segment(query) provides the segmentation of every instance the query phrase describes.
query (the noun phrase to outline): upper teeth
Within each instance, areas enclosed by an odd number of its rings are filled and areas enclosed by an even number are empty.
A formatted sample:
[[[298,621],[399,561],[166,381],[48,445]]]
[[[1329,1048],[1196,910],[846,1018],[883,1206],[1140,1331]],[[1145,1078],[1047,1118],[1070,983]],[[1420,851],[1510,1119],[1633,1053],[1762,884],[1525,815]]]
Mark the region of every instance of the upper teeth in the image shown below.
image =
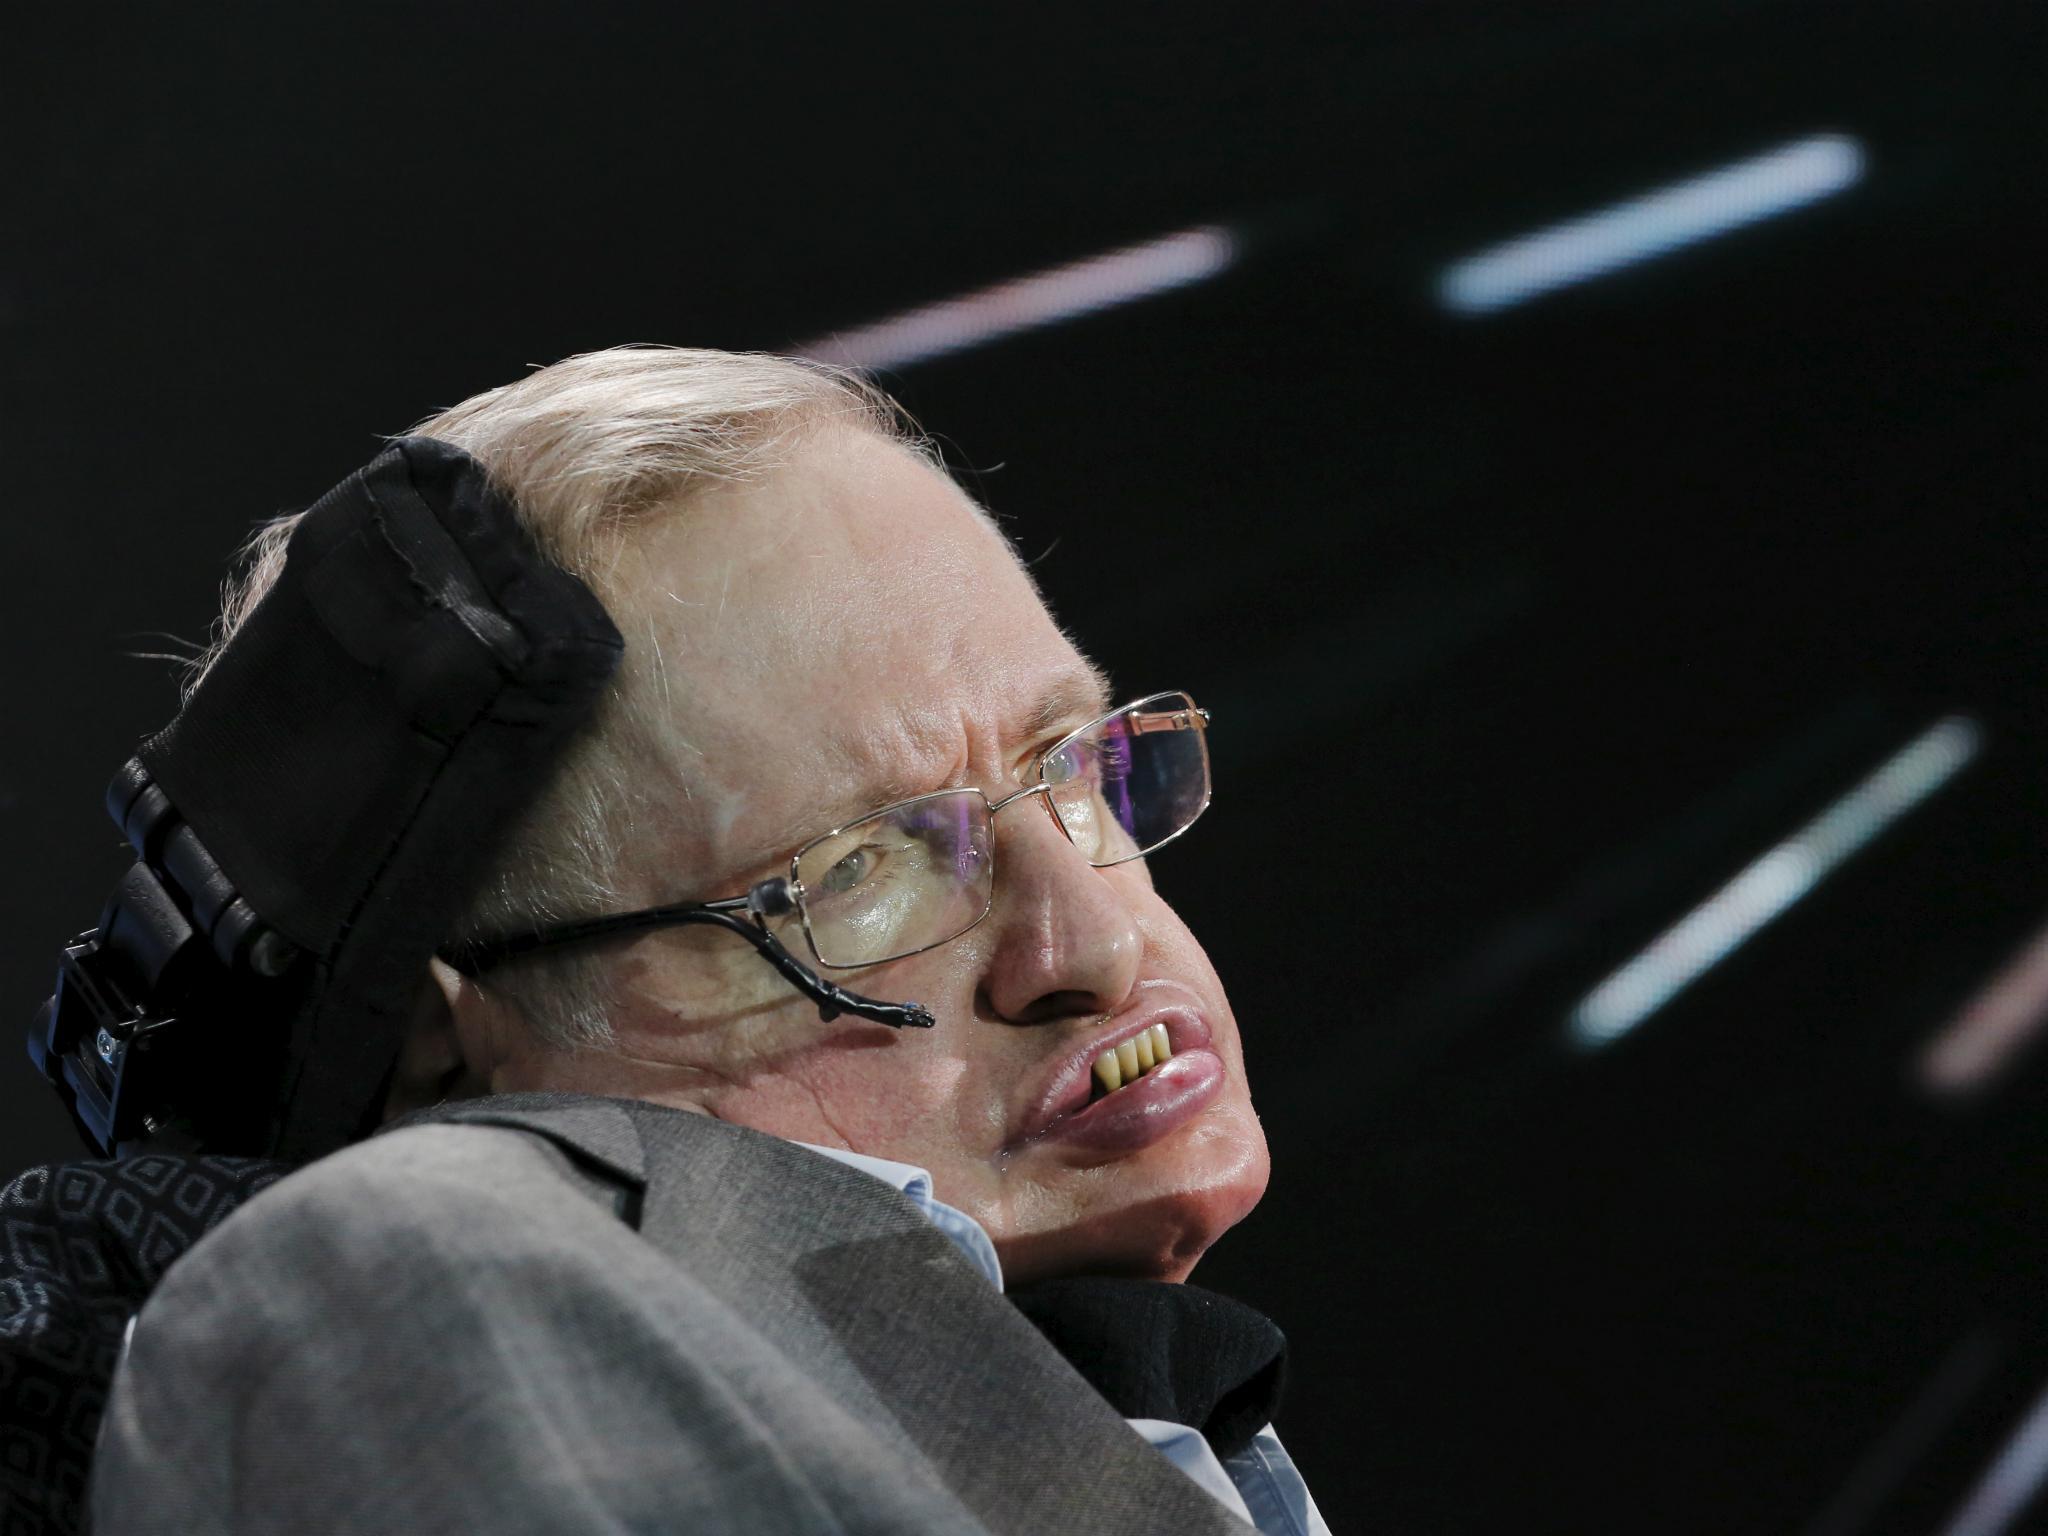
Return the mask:
[[[1156,1024],[1098,1055],[1092,1064],[1096,1082],[1103,1092],[1111,1092],[1143,1075],[1147,1071],[1171,1058],[1171,1050],[1164,1024]]]

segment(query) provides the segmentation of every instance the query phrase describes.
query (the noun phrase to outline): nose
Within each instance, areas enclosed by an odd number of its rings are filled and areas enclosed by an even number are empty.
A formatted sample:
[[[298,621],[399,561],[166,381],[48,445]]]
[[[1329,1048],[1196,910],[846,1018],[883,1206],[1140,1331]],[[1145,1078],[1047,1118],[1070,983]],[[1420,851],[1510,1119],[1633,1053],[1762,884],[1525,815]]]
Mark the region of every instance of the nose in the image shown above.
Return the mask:
[[[1017,814],[999,820],[994,901],[989,921],[994,931],[981,989],[993,1011],[1006,1021],[1029,1023],[1114,1011],[1128,997],[1138,978],[1143,943],[1132,910],[1106,872],[1093,867],[1063,832],[1043,791],[1012,796],[1003,805],[1022,799],[1039,803],[1015,806]]]

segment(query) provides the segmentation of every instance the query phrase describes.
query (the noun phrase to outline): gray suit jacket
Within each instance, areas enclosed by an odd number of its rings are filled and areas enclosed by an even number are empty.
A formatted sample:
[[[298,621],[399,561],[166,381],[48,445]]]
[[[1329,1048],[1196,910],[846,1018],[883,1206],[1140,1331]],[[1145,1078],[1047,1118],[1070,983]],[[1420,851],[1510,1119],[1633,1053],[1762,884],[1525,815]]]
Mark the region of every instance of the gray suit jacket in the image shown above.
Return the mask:
[[[213,1532],[1106,1532],[1239,1533],[1248,1530],[1142,1441],[902,1194],[861,1173],[766,1135],[647,1104],[567,1095],[522,1095],[454,1105],[317,1163],[256,1198],[182,1259],[144,1307],[108,1407],[91,1492],[99,1535]]]

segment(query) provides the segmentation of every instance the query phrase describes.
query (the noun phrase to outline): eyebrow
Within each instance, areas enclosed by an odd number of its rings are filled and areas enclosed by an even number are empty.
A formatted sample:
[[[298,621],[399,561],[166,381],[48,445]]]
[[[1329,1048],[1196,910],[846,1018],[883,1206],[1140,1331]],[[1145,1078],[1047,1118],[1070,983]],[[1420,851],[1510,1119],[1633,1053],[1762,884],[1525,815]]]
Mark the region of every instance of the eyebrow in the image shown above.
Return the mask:
[[[1011,729],[1015,742],[1040,747],[1051,744],[1051,739],[1109,712],[1112,689],[1108,674],[1100,665],[1077,651],[1078,667],[1061,673],[1043,688]],[[841,806],[828,813],[831,825],[844,825],[860,816],[928,790],[911,779],[889,778],[868,783],[860,807]],[[752,850],[744,866],[751,871],[764,870],[825,829],[818,826],[815,808],[794,826],[774,835],[773,845]]]
[[[1017,728],[1020,741],[1037,742],[1056,733],[1062,725],[1077,725],[1106,713],[1110,707],[1111,690],[1107,673],[1088,657],[1080,656],[1082,670],[1065,672],[1042,691]]]
[[[1064,671],[1042,687],[1024,712],[1004,727],[1005,746],[1041,749],[1074,729],[1109,712],[1111,688],[1107,672],[1090,659],[1077,653],[1079,667]],[[930,791],[933,786],[913,774],[906,776],[890,775],[868,782],[863,800],[869,811]]]

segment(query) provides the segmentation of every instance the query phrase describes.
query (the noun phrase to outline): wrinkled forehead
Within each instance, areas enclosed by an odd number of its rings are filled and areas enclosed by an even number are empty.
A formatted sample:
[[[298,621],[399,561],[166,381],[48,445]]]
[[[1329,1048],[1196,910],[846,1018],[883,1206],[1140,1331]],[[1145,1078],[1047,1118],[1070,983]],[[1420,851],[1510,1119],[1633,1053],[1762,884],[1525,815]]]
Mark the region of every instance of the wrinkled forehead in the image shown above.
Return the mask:
[[[689,803],[677,806],[669,854],[699,869],[737,877],[803,840],[888,801],[956,783],[998,784],[1053,729],[1083,721],[1100,703],[1100,682],[1053,620],[1007,541],[951,481],[904,449],[868,434],[838,431],[816,437],[782,470],[754,484],[705,494],[639,544],[624,579],[627,641],[657,673],[641,691],[642,708],[658,711]]]

